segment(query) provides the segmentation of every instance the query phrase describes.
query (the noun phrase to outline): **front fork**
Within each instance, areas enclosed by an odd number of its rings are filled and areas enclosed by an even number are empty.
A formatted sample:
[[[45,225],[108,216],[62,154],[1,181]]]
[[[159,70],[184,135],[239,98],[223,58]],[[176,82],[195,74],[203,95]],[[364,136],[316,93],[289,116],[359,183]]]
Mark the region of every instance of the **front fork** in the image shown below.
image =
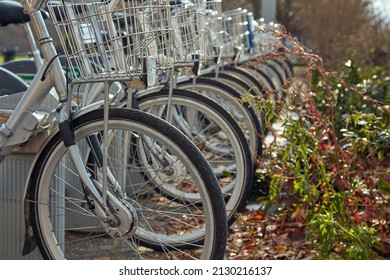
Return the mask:
[[[123,194],[123,189],[116,179],[107,165],[108,145],[108,125],[109,103],[107,99],[105,103],[103,140],[102,144],[95,133],[87,137],[90,151],[90,155],[95,157],[94,161],[101,170],[102,168],[103,180],[99,182],[93,178],[86,168],[85,161],[79,148],[76,143],[71,122],[70,123],[69,111],[65,102],[59,109],[59,128],[61,136],[67,149],[72,162],[81,181],[85,192],[94,201],[94,212],[100,219],[102,225],[108,234],[116,238],[122,237],[130,233],[134,227],[136,220],[136,212],[132,205],[126,199]],[[110,191],[107,184],[110,183]],[[108,98],[108,94],[104,95]]]
[[[121,184],[119,184],[109,168],[106,168],[107,180],[110,184],[110,190],[103,188],[102,183],[95,180],[88,171],[86,161],[83,155],[88,154],[80,150],[76,142],[70,119],[67,112],[67,104],[63,103],[59,109],[59,130],[75,170],[79,177],[84,189],[84,193],[93,201],[93,211],[99,218],[101,224],[106,233],[114,238],[124,238],[133,234],[138,224],[138,213],[136,204],[132,201],[124,196]],[[88,138],[89,154],[95,156],[93,160],[97,165],[98,168],[104,168],[104,159],[105,155],[102,148],[102,144],[97,135],[91,134]],[[34,202],[30,202],[26,199],[25,212],[26,217],[25,224],[26,233],[25,236],[25,242],[22,254],[24,255],[28,254],[34,250],[36,246],[36,242],[31,227],[29,213],[29,204]]]

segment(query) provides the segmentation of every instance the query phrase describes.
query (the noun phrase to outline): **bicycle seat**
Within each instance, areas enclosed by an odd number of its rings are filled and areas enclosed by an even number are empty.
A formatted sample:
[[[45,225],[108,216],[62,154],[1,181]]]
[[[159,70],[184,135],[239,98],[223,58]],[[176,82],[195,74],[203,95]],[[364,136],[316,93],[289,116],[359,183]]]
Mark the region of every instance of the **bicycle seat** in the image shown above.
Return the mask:
[[[24,92],[27,88],[27,84],[20,78],[12,72],[2,67],[0,67],[0,97],[3,96],[9,95],[20,92]],[[2,101],[0,101],[1,105]]]
[[[24,13],[24,9],[22,5],[20,3],[13,1],[4,0],[0,0],[0,26],[6,26],[9,24],[20,24],[25,23],[30,21],[30,18],[28,14]],[[41,10],[42,15],[45,19],[49,17],[48,13],[45,11]]]

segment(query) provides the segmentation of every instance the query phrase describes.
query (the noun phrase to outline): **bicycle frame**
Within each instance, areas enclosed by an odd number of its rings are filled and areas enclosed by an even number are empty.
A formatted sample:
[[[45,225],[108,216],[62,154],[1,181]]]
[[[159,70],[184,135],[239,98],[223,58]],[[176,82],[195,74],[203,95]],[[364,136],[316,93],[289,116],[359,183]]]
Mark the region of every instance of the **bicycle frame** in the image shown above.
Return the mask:
[[[11,115],[6,123],[1,126],[0,131],[0,156],[4,157],[10,153],[15,146],[28,140],[35,130],[39,123],[38,117],[33,114],[42,102],[54,84],[58,94],[60,102],[67,102],[66,83],[59,60],[54,59],[48,69],[48,61],[52,60],[57,54],[51,39],[45,26],[42,16],[38,10],[34,11],[32,7],[26,7],[29,12],[34,30],[39,30],[36,37],[41,44],[41,53],[45,59],[38,71],[36,76]],[[30,124],[26,129],[24,123]],[[66,117],[62,112],[62,117]]]

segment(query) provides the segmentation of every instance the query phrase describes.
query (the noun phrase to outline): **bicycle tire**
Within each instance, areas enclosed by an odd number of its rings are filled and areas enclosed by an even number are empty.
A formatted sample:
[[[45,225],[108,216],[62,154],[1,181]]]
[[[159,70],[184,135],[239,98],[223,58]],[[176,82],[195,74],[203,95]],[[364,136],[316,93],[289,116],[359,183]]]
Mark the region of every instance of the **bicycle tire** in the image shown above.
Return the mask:
[[[274,64],[274,61],[270,60],[268,60],[263,64],[266,71],[272,75],[274,83],[278,89],[280,86],[285,84],[286,82],[286,78],[284,74],[284,73],[281,72],[277,65]]]
[[[266,61],[266,63],[267,65],[274,68],[280,75],[283,81],[283,84],[287,83],[292,77],[293,79],[293,69],[291,64],[288,60],[274,59],[270,59]]]
[[[112,134],[119,137],[110,143],[109,155],[123,154],[116,149],[125,143],[119,136],[124,135],[128,130],[139,139],[152,139],[158,141],[160,147],[165,149],[186,172],[179,178],[190,178],[189,184],[201,193],[201,206],[185,205],[170,200],[154,192],[154,181],[144,182],[139,178],[133,178],[138,171],[132,169],[133,173],[126,177],[126,201],[136,209],[137,224],[132,235],[125,238],[113,238],[107,235],[96,215],[85,205],[89,204],[79,179],[73,168],[59,133],[55,133],[47,142],[34,164],[28,198],[32,229],[42,255],[46,259],[91,259],[223,259],[225,250],[227,235],[226,211],[222,194],[217,181],[207,161],[189,139],[171,125],[155,116],[138,110],[116,108],[109,111],[108,126]],[[104,117],[103,109],[98,109],[80,115],[72,121],[76,142],[82,152],[88,154],[84,140],[93,135],[99,134],[103,127]],[[122,169],[123,164],[109,161],[114,174],[126,173],[135,166],[125,155],[126,169]],[[139,238],[148,239],[158,250],[144,247]],[[177,247],[183,244],[193,245],[190,249],[182,250]],[[136,164],[148,168],[157,161]],[[159,173],[160,181],[163,179],[164,173]],[[114,155],[111,160],[118,159]]]
[[[234,222],[236,214],[244,209],[248,201],[252,187],[255,167],[251,155],[249,148],[244,135],[239,126],[232,116],[221,106],[209,98],[198,93],[179,89],[173,89],[173,94],[170,101],[174,112],[171,123],[182,131],[195,143],[208,160],[220,182],[221,189],[226,201],[226,208],[229,226]],[[137,98],[137,103],[140,110],[155,114],[162,118],[165,118],[164,114],[168,103],[169,95],[169,89],[163,89],[156,92],[144,94]],[[191,194],[188,199],[193,202],[193,196],[197,201],[196,194]],[[171,197],[170,190],[161,190]]]
[[[250,85],[257,88],[256,95],[263,95],[267,92],[266,91],[274,88],[274,85],[267,80],[266,79],[266,83],[262,82],[265,80],[260,74],[256,72],[252,72],[252,70],[248,68],[245,68],[241,66],[228,66],[223,68],[222,72],[229,73],[233,73],[239,77],[240,77],[240,79],[244,80]]]
[[[243,79],[235,73],[224,71],[219,71],[217,76],[215,72],[211,72],[200,75],[202,76],[200,77],[214,79],[221,82],[225,83],[235,90],[239,92],[241,96],[247,93],[254,95],[259,95],[258,88],[256,87],[252,84]]]
[[[279,73],[275,71],[276,70],[267,63],[269,62],[264,62],[266,63],[259,63],[255,65],[255,67],[254,71],[261,76],[266,76],[268,81],[268,83],[272,83],[272,87],[268,93],[269,94],[268,99],[269,97],[273,98],[275,95],[277,100],[282,100],[285,94],[282,89],[283,82],[281,82]]]

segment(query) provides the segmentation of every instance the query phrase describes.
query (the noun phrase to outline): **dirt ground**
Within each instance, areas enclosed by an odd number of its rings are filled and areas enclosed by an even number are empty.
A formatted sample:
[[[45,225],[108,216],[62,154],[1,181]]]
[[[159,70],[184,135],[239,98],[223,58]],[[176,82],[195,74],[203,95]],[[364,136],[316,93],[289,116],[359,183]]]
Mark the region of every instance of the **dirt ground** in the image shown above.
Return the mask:
[[[271,216],[266,216],[261,209],[247,209],[238,215],[234,224],[230,227],[229,232],[228,244],[226,252],[226,258],[236,260],[288,260],[311,259],[319,259],[318,254],[306,236],[304,219],[290,214],[282,214]],[[390,228],[389,222],[385,225],[388,238],[382,238],[380,242],[374,248],[377,254],[377,259],[390,259],[390,241],[388,235]],[[340,252],[334,251],[331,258],[337,259]],[[387,215],[390,219],[390,208],[387,208]]]

